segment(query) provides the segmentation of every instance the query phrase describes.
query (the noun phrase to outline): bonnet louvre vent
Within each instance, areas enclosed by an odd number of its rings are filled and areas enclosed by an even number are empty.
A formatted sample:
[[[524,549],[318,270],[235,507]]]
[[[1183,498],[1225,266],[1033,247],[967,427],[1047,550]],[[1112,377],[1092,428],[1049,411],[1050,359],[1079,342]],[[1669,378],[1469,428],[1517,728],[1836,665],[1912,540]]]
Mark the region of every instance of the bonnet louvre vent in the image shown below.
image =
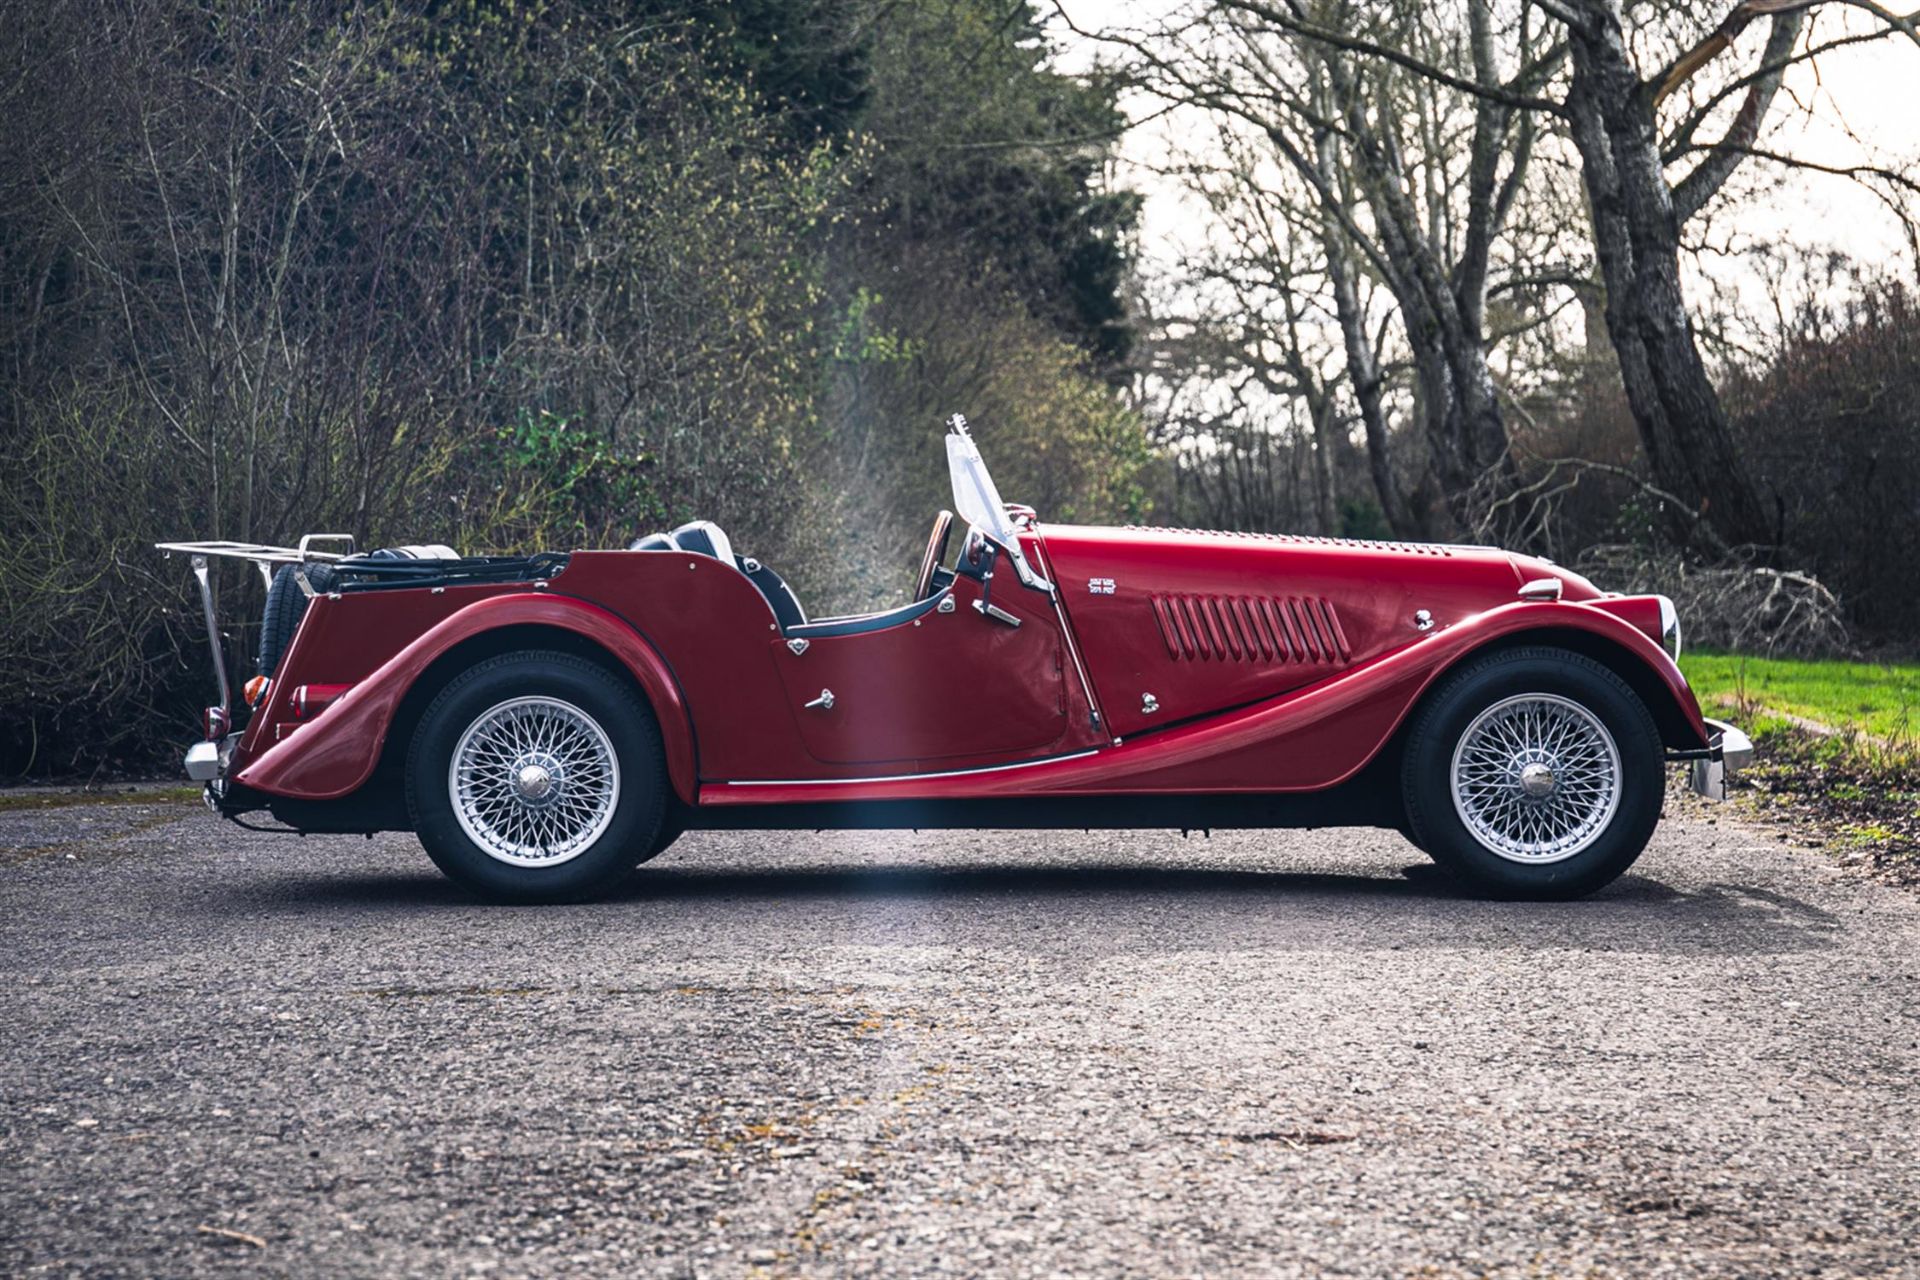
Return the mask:
[[[1457,549],[1478,549],[1438,543],[1424,543],[1371,539],[1352,539],[1310,535],[1237,531],[1203,530],[1164,526],[1125,525],[1124,529],[1132,532],[1210,537],[1224,539],[1247,539],[1296,545],[1399,553],[1424,556],[1451,557]]]
[[[1321,597],[1246,597],[1169,594],[1149,597],[1168,655],[1176,661],[1232,661],[1324,665],[1348,661],[1351,651],[1333,603]]]

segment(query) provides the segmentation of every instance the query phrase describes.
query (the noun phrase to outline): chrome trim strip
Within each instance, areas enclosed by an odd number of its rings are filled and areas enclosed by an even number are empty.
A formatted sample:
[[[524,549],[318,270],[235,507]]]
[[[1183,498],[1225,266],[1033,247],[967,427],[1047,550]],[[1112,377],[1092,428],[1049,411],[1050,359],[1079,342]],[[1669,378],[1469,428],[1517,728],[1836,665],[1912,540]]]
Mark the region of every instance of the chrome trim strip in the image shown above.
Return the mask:
[[[810,779],[728,780],[718,784],[737,787],[766,786],[840,786],[886,782],[927,780],[1008,771],[1086,758],[1098,754],[1097,748],[1079,752],[1010,764],[915,774],[852,778]]]

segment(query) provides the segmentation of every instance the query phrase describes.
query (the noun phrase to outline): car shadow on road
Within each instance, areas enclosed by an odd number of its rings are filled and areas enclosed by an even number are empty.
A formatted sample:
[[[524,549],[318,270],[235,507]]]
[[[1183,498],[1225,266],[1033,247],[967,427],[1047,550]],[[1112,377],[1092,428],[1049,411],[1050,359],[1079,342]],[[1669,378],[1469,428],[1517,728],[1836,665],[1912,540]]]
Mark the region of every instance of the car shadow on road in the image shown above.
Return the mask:
[[[935,911],[949,905],[965,906],[983,921],[1004,910],[1008,921],[1029,920],[1034,910],[1070,910],[1078,929],[1098,930],[1106,907],[1132,919],[1142,900],[1175,900],[1198,927],[1231,919],[1240,926],[1298,929],[1325,926],[1352,941],[1355,930],[1389,936],[1399,945],[1544,947],[1696,954],[1707,952],[1780,953],[1832,947],[1842,927],[1837,917],[1797,898],[1751,886],[1715,883],[1686,891],[1654,878],[1630,874],[1587,899],[1561,903],[1505,902],[1477,897],[1427,862],[1404,867],[1398,876],[1118,864],[1063,866],[965,864],[946,867],[868,865],[771,868],[645,867],[606,901],[573,907],[487,908],[439,876],[406,874],[295,875],[276,881],[266,896],[272,911],[351,908],[372,914],[505,913],[511,921],[546,912],[589,913],[610,924],[636,909],[673,909],[674,918],[786,911],[791,926],[833,930],[833,920],[859,921],[875,903]]]
[[[1463,898],[1472,896],[1429,863],[1407,867],[1399,878],[1346,873],[1312,873],[1122,864],[1094,864],[1037,867],[1012,864],[965,864],[941,867],[880,865],[795,868],[643,868],[613,895],[621,901],[693,901],[709,899],[914,898],[1062,896],[1080,898],[1112,894],[1194,897],[1216,894],[1295,896],[1315,894],[1392,898]]]

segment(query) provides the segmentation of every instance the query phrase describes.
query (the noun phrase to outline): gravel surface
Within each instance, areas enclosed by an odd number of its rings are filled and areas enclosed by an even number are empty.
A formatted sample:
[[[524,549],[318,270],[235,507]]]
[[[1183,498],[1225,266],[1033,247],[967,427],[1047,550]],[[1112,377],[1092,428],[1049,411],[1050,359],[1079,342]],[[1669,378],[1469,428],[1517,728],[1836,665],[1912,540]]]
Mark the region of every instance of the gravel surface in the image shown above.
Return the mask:
[[[179,802],[0,812],[0,1274],[1306,1275],[1400,1276],[1919,1275],[1920,898],[1845,874],[1727,823],[1670,818],[1634,874],[1583,903],[1516,906],[1463,899],[1398,838],[1372,832],[1233,833],[689,835],[611,903],[553,910],[476,907],[439,878],[412,840],[251,836]]]

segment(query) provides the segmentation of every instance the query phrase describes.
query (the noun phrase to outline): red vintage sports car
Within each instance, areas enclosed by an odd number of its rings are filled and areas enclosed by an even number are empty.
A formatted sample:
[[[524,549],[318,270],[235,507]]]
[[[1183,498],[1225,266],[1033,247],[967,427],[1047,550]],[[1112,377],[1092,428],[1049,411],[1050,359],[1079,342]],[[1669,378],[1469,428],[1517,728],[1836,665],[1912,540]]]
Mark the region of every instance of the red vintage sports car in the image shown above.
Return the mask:
[[[193,557],[221,693],[185,763],[216,811],[238,821],[260,812],[301,833],[413,830],[445,874],[482,895],[512,901],[575,900],[603,893],[690,828],[1256,827],[1354,825],[1391,827],[1478,889],[1505,896],[1574,897],[1608,884],[1638,857],[1661,814],[1667,760],[1691,761],[1694,787],[1715,797],[1752,748],[1738,729],[1705,718],[1678,667],[1679,625],[1667,598],[1610,594],[1550,563],[1489,548],[1043,523],[1029,508],[1003,503],[961,418],[946,438],[956,511],[936,516],[909,601],[885,612],[813,620],[778,575],[704,520],[615,549],[514,557],[463,557],[442,546],[353,554],[351,540],[312,535],[296,549],[221,542],[159,544]],[[239,707],[231,696],[209,581],[210,557],[251,560],[270,582],[257,666]]]

